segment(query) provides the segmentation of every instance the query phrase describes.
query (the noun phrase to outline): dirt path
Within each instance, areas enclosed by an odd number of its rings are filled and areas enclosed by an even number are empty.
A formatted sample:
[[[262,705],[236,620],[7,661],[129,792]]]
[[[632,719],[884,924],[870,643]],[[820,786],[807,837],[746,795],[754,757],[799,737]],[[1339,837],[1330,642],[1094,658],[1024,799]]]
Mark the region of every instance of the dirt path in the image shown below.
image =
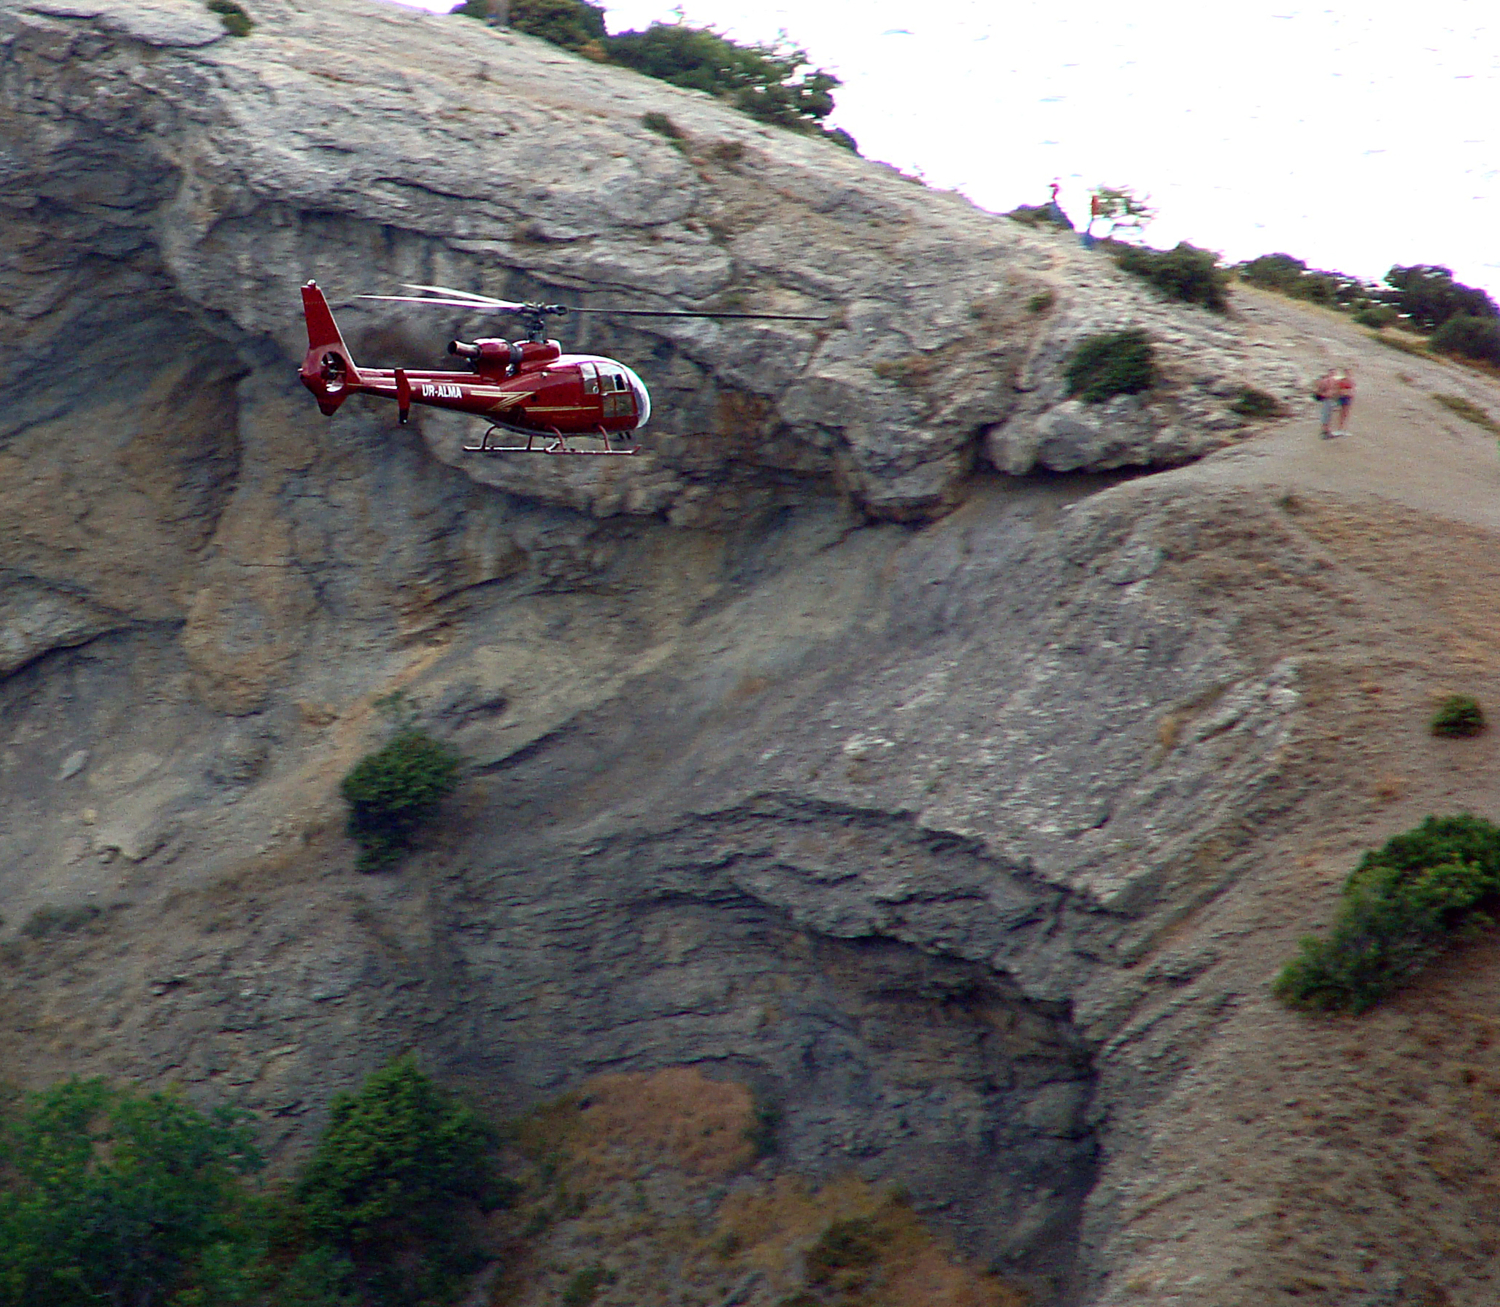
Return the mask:
[[[1494,434],[1456,416],[1432,396],[1459,396],[1500,420],[1500,383],[1457,365],[1400,353],[1334,313],[1243,290],[1235,298],[1253,340],[1294,360],[1309,379],[1338,363],[1352,367],[1359,387],[1348,436],[1323,441],[1313,400],[1295,415],[1198,463],[1111,490],[1148,495],[1172,485],[1200,491],[1175,505],[1162,580],[1184,586],[1206,618],[1231,622],[1236,643],[1257,663],[1296,658],[1305,712],[1303,735],[1289,759],[1285,812],[1253,840],[1237,883],[1182,933],[1217,961],[1169,1002],[1220,1007],[1212,1035],[1196,1051],[1165,1045],[1152,1056],[1190,1058],[1193,1068],[1153,1111],[1149,1140],[1126,1165],[1131,1178],[1118,1209],[1120,1264],[1096,1307],[1485,1307],[1500,1299],[1500,1245],[1493,1215],[1500,1196],[1500,939],[1491,934],[1453,952],[1408,990],[1360,1019],[1290,1013],[1271,1000],[1268,983],[1305,934],[1324,930],[1358,854],[1435,812],[1471,811],[1500,820],[1500,729],[1462,742],[1435,740],[1426,728],[1436,697],[1459,689],[1500,714],[1500,460]]]
[[[1351,366],[1358,387],[1348,435],[1325,441],[1318,436],[1317,404],[1309,398],[1303,411],[1245,442],[1172,475],[1222,485],[1274,484],[1345,495],[1372,494],[1397,501],[1417,511],[1500,531],[1500,459],[1495,434],[1461,418],[1432,397],[1438,393],[1470,401],[1500,423],[1500,383],[1455,363],[1413,356],[1371,338],[1371,334],[1339,314],[1243,288],[1236,293],[1236,307],[1250,324],[1250,340],[1291,356],[1312,378],[1333,365]]]

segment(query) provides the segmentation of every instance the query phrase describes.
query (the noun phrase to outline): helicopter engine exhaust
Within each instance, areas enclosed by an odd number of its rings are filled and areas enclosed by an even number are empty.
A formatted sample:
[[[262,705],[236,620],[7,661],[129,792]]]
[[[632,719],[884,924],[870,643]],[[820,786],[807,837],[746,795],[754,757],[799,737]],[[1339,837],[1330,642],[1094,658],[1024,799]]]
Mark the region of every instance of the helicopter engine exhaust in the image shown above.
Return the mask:
[[[503,340],[493,339],[483,339],[473,344],[453,339],[448,342],[447,350],[449,354],[468,360],[472,369],[476,371],[498,370],[507,375],[514,375],[524,356],[522,346]]]

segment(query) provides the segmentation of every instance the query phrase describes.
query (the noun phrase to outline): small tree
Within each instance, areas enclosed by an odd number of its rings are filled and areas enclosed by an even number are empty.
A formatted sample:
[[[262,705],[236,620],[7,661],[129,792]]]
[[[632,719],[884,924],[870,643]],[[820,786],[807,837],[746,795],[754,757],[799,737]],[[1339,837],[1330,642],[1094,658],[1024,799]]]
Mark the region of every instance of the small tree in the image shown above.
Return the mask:
[[[349,807],[346,830],[361,848],[357,866],[365,872],[397,860],[408,850],[414,837],[456,787],[462,762],[456,750],[407,724],[381,749],[363,758],[342,781],[340,790]]]
[[[1433,351],[1460,357],[1500,364],[1500,319],[1459,314],[1446,319],[1432,335],[1428,343]]]
[[[1122,230],[1136,237],[1157,216],[1157,210],[1149,206],[1149,196],[1138,196],[1130,186],[1106,186],[1100,185],[1091,192],[1090,219],[1086,231],[1092,234],[1095,221],[1109,223],[1104,238],[1111,239]]]
[[[295,1191],[300,1222],[313,1248],[324,1248],[325,1265],[306,1268],[338,1283],[342,1258],[348,1258],[376,1297],[401,1304],[421,1300],[466,1266],[472,1246],[464,1223],[467,1208],[485,1212],[503,1204],[508,1195],[492,1169],[494,1134],[478,1115],[441,1090],[407,1057],[369,1075],[359,1092],[338,1094],[331,1102],[329,1122]]]
[[[1366,853],[1345,885],[1341,905],[1328,937],[1304,937],[1297,956],[1287,963],[1273,983],[1273,993],[1290,1006],[1321,1010],[1365,1011],[1401,986],[1437,957],[1452,937],[1494,924],[1490,912],[1500,890],[1500,828],[1468,814],[1440,818],[1430,815],[1420,826],[1390,839],[1382,848]]]
[[[1485,291],[1456,282],[1450,269],[1436,265],[1396,265],[1386,274],[1385,281],[1389,289],[1379,292],[1378,298],[1392,307],[1423,331],[1435,331],[1451,318],[1459,316],[1493,319],[1500,317],[1500,311]]]
[[[792,45],[741,44],[710,28],[698,28],[680,22],[656,23],[641,31],[628,31],[611,38],[607,47],[611,61],[672,84],[717,96],[759,120],[802,131],[818,131],[834,106],[832,92],[841,84],[838,78],[821,69],[811,70],[807,51]]]
[[[563,48],[603,60],[608,39],[603,8],[580,0],[508,0],[509,24],[514,30],[546,40]],[[482,3],[494,0],[469,0]]]
[[[200,1259],[243,1263],[223,1250],[245,1238],[246,1195],[239,1179],[262,1165],[243,1117],[229,1110],[200,1113],[174,1093],[140,1094],[111,1086],[102,1079],[74,1080],[30,1096],[3,1134],[5,1185],[0,1191],[0,1301],[20,1307],[93,1307],[100,1302],[152,1307],[188,1285],[191,1270]]]

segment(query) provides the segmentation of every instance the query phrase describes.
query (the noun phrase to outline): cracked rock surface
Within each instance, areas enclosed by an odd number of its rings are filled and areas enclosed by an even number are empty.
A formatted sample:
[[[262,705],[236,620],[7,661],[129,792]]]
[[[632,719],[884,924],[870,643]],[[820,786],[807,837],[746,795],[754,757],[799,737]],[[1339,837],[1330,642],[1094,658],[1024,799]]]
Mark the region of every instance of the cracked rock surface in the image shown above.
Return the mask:
[[[252,4],[254,35],[234,41],[196,3],[0,0],[0,396],[0,1059],[27,1085],[75,1072],[132,1076],[259,1112],[268,1146],[289,1157],[317,1131],[329,1096],[401,1050],[517,1109],[606,1074],[684,1066],[749,1084],[784,1112],[774,1171],[905,1187],[917,1209],[1045,1304],[1347,1302],[1490,1302],[1488,1084],[1500,1082],[1483,1006],[1500,987],[1479,950],[1428,993],[1369,1020],[1372,1078],[1349,1075],[1339,1037],[1269,1004],[1265,983],[1299,936],[1320,926],[1358,850],[1438,808],[1489,810],[1500,761],[1483,737],[1461,758],[1422,733],[1423,704],[1439,688],[1495,692],[1494,448],[1429,396],[1499,407],[1488,380],[1373,345],[1338,318],[1238,291],[1230,318],[1165,305],[1103,260],[817,142],[766,129],[710,101],[466,21],[340,1]],[[295,286],[312,275],[335,295],[357,358],[436,364],[433,344],[486,326],[355,305],[352,295],[412,280],[541,298],[828,313],[823,325],[580,327],[568,343],[640,362],[661,413],[642,459],[466,461],[460,424],[352,403],[327,423],[292,377],[302,347]],[[470,764],[440,827],[397,873],[356,875],[336,785],[389,729],[377,704],[397,690]],[[1156,338],[1167,383],[1148,400],[1068,401],[1060,370],[1082,336],[1139,324]],[[1345,442],[1309,441],[1305,422],[1247,429],[1227,408],[1246,384],[1290,400],[1307,375],[1358,358],[1356,430]],[[685,134],[674,143],[642,122],[663,113]],[[1338,1198],[1346,1171],[1374,1198]]]

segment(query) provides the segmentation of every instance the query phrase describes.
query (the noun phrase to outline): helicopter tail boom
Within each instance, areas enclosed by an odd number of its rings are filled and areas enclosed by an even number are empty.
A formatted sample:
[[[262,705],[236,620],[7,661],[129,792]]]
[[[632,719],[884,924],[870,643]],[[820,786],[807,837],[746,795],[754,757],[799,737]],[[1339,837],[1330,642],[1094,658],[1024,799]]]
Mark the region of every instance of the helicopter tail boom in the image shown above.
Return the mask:
[[[299,373],[301,379],[317,400],[321,413],[331,417],[361,380],[360,376],[324,296],[314,280],[301,287],[308,337],[308,350]]]

